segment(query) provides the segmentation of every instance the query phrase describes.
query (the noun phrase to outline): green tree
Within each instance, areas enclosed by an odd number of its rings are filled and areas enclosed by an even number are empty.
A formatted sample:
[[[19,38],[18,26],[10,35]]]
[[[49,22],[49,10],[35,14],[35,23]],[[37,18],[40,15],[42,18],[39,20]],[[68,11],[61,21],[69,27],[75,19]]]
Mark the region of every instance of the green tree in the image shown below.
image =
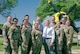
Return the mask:
[[[54,12],[54,8],[51,7],[50,4],[48,4],[47,0],[40,0],[40,4],[38,8],[36,10],[36,16],[40,16],[42,19],[42,20],[47,16],[55,14],[57,12]],[[72,6],[77,2],[79,2],[79,0],[52,0],[53,4],[55,4],[55,5],[57,8],[58,9],[61,11],[67,12],[71,6]],[[80,10],[79,12],[80,8],[80,4],[78,4],[74,10],[69,14],[69,16],[72,21],[80,20]]]
[[[5,17],[6,17],[6,16],[11,14],[11,10],[15,7],[17,6],[18,2],[18,0],[0,0],[0,14]]]

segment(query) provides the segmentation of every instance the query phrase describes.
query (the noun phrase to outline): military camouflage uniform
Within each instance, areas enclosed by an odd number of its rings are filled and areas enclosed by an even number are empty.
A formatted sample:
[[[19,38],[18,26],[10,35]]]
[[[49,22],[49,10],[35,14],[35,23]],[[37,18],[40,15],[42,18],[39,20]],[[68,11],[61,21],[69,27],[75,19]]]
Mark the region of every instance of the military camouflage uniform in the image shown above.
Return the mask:
[[[19,43],[20,35],[19,30],[17,26],[12,25],[9,30],[9,33],[8,31],[10,41],[11,47],[13,52],[11,53],[18,54]]]
[[[56,39],[57,45],[56,43],[57,47],[56,46],[57,49],[57,54],[62,54],[62,52],[63,40],[64,30],[62,28],[58,28],[58,26],[55,30],[56,35]]]
[[[71,48],[72,44],[73,34],[74,30],[72,26],[66,26],[64,30],[67,40],[67,44],[68,54],[71,54]],[[69,45],[69,43],[70,43],[70,44]]]
[[[50,26],[54,28],[56,27],[56,22],[52,22],[51,24],[50,22]]]
[[[33,29],[31,35],[32,33],[32,44],[33,42],[32,49],[32,54],[40,54],[41,50],[42,42],[42,32],[38,29]]]
[[[5,54],[11,54],[12,52],[12,50],[10,45],[10,41],[8,35],[8,31],[11,25],[9,22],[6,22],[3,26],[2,31],[3,29],[3,35],[4,41],[3,45],[4,43]],[[8,40],[8,43],[6,43],[6,40]]]
[[[21,49],[22,47],[21,54],[29,54],[31,47],[32,43],[31,32],[32,28],[30,24],[26,25],[27,26],[23,25],[22,28],[21,32],[22,36],[22,39],[23,43],[22,41],[22,46]]]
[[[63,45],[62,50],[62,54],[68,54],[67,46],[67,42],[66,35],[64,33],[63,40]],[[59,26],[64,29],[65,29],[66,25],[62,24]]]

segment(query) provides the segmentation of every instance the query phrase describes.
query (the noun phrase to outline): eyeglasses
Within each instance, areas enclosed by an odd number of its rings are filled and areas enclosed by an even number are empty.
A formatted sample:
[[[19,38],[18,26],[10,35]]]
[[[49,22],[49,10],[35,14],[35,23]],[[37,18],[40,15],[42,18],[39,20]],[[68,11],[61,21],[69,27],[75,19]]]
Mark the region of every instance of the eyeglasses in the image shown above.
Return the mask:
[[[16,22],[18,21],[13,21]]]

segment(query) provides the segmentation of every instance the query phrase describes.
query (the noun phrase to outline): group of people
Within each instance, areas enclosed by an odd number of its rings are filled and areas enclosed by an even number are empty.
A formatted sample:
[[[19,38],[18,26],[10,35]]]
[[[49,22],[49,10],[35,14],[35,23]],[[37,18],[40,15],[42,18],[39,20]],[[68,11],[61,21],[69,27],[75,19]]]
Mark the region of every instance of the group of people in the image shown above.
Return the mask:
[[[74,30],[72,26],[70,24],[70,20],[68,20],[64,17],[59,21],[61,22],[55,22],[55,18],[53,15],[51,19],[52,20],[51,22],[48,20],[45,21],[45,25],[43,28],[43,25],[41,23],[41,18],[39,17],[37,17],[35,23],[32,25],[29,21],[29,15],[25,15],[21,25],[19,26],[17,26],[18,20],[17,18],[13,18],[13,20],[11,16],[9,16],[7,17],[7,21],[8,22],[4,23],[2,30],[3,29],[4,46],[4,49],[5,53],[3,54],[18,54],[19,48],[20,45],[21,47],[21,54],[29,54],[32,47],[32,54],[40,54],[41,52],[42,45],[44,46],[45,54],[71,54],[72,39],[73,37]]]

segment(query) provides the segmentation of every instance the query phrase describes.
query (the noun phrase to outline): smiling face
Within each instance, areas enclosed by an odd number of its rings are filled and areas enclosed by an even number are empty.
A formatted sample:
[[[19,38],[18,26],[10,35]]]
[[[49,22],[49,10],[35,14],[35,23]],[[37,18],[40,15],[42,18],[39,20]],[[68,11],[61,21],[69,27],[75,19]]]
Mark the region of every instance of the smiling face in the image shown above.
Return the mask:
[[[25,16],[24,20],[25,19],[28,23],[29,19],[29,16]]]
[[[13,24],[16,25],[17,25],[18,21],[18,19],[16,18],[13,19]]]
[[[45,25],[48,26],[50,25],[50,21],[48,20],[46,20]]]
[[[7,18],[7,21],[11,23],[12,19],[11,15],[10,17],[9,15]]]
[[[61,20],[62,24],[65,24],[66,20],[67,19],[63,18]]]
[[[68,26],[70,26],[70,20],[67,20],[65,24]]]
[[[55,16],[52,16],[51,20],[53,21],[51,22],[55,22]]]
[[[35,23],[34,26],[35,29],[38,29],[38,23]]]
[[[37,17],[36,22],[39,23],[40,23],[41,20],[40,17]]]
[[[57,22],[56,25],[58,27],[60,27],[60,22]]]

